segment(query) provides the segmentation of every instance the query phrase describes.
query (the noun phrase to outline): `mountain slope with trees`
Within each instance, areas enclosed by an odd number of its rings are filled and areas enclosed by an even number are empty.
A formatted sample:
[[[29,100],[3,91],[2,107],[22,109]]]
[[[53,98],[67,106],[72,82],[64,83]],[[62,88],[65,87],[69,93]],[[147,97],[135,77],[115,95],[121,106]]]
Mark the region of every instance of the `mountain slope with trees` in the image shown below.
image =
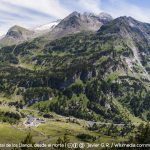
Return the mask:
[[[104,25],[95,33],[87,31],[82,32],[51,41],[46,37],[39,37],[31,41],[27,41],[18,45],[4,47],[0,49],[0,89],[2,97],[3,96],[16,102],[7,101],[8,105],[12,104],[20,108],[24,106],[33,106],[41,111],[48,112],[52,111],[64,116],[73,116],[87,120],[120,123],[133,122],[127,113],[123,113],[120,107],[116,105],[116,101],[125,109],[127,109],[129,113],[146,121],[150,121],[150,104],[149,69],[150,61],[149,57],[150,43],[150,25],[145,23],[140,22],[130,17],[121,17],[111,21]]]

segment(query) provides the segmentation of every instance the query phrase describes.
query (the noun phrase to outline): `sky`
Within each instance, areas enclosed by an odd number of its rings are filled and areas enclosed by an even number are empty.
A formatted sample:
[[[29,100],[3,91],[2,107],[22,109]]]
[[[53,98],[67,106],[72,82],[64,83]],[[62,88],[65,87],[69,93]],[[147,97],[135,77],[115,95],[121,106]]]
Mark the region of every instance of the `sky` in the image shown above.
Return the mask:
[[[72,12],[74,11],[83,12],[91,12],[97,14],[104,12],[111,14],[114,18],[121,16],[130,16],[140,21],[150,23],[150,0],[0,0],[0,35],[2,35],[6,33],[11,26],[17,25],[31,29],[43,24],[46,24],[53,21],[60,19],[62,19]]]

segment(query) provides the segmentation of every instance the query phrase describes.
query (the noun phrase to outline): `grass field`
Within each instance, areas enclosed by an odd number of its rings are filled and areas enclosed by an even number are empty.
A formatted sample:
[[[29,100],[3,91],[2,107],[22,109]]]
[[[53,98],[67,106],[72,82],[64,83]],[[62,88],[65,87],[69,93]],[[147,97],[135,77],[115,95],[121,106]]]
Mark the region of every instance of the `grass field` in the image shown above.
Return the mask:
[[[0,138],[0,144],[5,143],[20,143],[26,136],[29,132],[32,134],[34,142],[36,143],[55,144],[59,137],[62,138],[66,133],[71,143],[77,142],[78,143],[84,142],[86,143],[87,141],[82,140],[77,137],[77,135],[82,134],[90,135],[91,136],[96,138],[96,140],[94,141],[88,141],[88,143],[107,143],[118,142],[127,140],[128,137],[122,137],[116,136],[118,137],[107,136],[102,133],[102,128],[98,131],[90,131],[87,127],[87,122],[83,120],[78,120],[78,122],[72,122],[68,121],[66,117],[60,116],[54,113],[50,113],[52,114],[54,118],[50,119],[46,119],[46,123],[42,124],[41,124],[37,127],[26,127],[23,123],[26,119],[27,118],[22,118],[20,123],[17,125],[11,125],[7,123],[0,123]],[[21,110],[21,113],[27,114],[25,115],[31,114],[38,118],[39,117],[41,117],[37,110],[34,110],[29,108],[27,109]],[[3,107],[2,109],[7,111],[12,110],[10,111],[15,111],[14,108],[8,109],[8,107]],[[141,120],[136,119],[133,121],[139,121]],[[119,108],[123,111],[124,111],[123,108]],[[115,104],[118,105],[118,108],[120,104]]]
[[[17,125],[12,125],[5,123],[1,123],[0,126],[0,137],[4,137],[2,138],[0,138],[0,143],[7,143],[8,141],[11,143],[17,143],[21,142],[28,133],[31,132],[32,135],[34,140],[36,143],[40,143],[43,142],[47,144],[50,143],[56,143],[57,139],[64,136],[64,134],[67,134],[71,142],[81,142],[81,140],[77,138],[77,135],[80,134],[84,133],[85,134],[91,135],[97,138],[98,139],[94,142],[100,143],[101,142],[110,142],[113,140],[110,137],[102,135],[98,132],[94,131],[90,131],[85,127],[82,125],[81,125],[74,123],[68,123],[61,120],[55,121],[57,120],[50,120],[43,124],[42,124],[37,127],[25,127],[25,126],[21,124]],[[123,140],[120,138],[114,140],[118,141]]]

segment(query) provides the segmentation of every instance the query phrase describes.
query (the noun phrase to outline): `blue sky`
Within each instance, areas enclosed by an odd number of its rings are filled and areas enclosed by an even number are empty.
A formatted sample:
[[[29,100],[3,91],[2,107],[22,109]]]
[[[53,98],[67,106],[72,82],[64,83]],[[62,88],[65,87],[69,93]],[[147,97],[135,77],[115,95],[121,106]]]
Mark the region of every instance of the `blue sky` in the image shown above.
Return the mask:
[[[40,25],[48,23],[55,20],[64,18],[66,16],[70,13],[74,11],[82,12],[89,11],[87,12],[92,12],[97,14],[101,12],[106,12],[110,14],[115,18],[121,16],[131,16],[138,20],[150,23],[150,9],[149,11],[150,4],[150,0],[0,0],[0,35],[5,34],[10,27],[17,24],[18,25],[29,28],[33,28]]]

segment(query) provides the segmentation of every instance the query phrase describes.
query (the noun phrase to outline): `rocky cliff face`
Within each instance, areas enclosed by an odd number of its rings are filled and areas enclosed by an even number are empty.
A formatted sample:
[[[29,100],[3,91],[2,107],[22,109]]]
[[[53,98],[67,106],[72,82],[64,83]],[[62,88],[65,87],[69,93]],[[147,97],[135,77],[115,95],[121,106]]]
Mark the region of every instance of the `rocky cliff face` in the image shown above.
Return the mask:
[[[77,12],[74,12],[72,13],[61,21],[53,30],[52,32],[53,36],[60,37],[70,34],[77,33],[83,31],[97,31],[103,24],[107,24],[109,22],[113,19],[109,14],[103,13],[96,15],[92,13],[88,13],[86,12],[82,14]]]
[[[121,17],[114,20],[109,24],[105,26],[101,27],[103,28],[98,31],[99,36],[100,35],[105,35],[105,37],[107,37],[111,38],[115,37],[117,38],[117,42],[120,41],[120,43],[124,43],[129,48],[132,55],[123,55],[125,59],[127,64],[132,72],[137,65],[141,70],[142,71],[144,76],[149,80],[150,80],[149,74],[148,73],[150,62],[149,63],[150,51],[149,53],[150,45],[150,24],[143,23],[136,20],[130,17]],[[118,49],[120,48],[116,44],[115,48]]]

